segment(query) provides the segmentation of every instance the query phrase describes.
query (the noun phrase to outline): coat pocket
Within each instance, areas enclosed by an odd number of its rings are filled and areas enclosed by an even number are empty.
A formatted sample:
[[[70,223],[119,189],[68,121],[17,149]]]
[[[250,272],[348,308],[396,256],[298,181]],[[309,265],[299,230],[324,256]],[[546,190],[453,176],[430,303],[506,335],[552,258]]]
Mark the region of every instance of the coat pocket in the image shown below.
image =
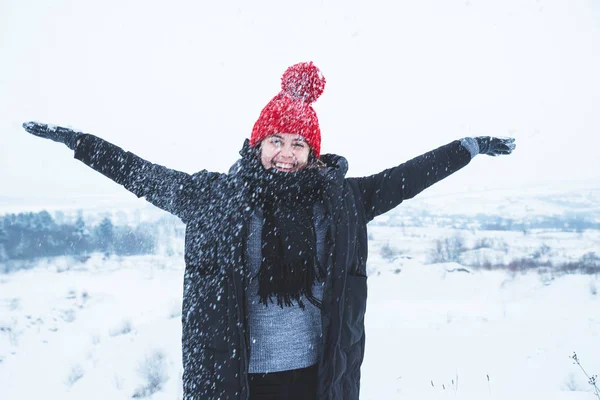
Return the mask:
[[[367,276],[348,275],[346,283],[344,308],[343,315],[343,321],[341,342],[342,348],[349,348],[360,340],[364,333],[364,318],[366,310],[367,290]]]

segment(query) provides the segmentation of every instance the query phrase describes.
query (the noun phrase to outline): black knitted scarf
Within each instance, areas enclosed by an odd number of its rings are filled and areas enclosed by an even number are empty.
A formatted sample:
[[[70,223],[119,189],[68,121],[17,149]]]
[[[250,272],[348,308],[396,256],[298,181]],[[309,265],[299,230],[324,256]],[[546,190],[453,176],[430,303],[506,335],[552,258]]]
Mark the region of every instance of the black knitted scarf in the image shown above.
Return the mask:
[[[258,276],[260,302],[265,304],[277,302],[281,307],[293,305],[294,299],[303,310],[304,306],[300,296],[304,296],[313,304],[319,307],[320,303],[313,295],[312,290],[315,280],[322,281],[324,274],[318,264],[316,245],[316,235],[313,222],[313,205],[322,199],[323,180],[317,168],[310,166],[296,172],[281,172],[274,169],[265,169],[260,161],[258,151],[246,142],[241,152],[242,158],[239,173],[249,190],[250,203],[254,207],[259,207],[263,209],[264,222],[262,233],[262,261]]]

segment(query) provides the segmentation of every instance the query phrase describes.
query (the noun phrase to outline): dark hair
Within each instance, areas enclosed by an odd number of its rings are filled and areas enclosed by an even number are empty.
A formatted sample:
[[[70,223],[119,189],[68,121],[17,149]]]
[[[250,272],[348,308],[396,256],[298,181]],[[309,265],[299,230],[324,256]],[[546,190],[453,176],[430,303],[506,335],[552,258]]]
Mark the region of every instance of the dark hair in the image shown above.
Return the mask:
[[[327,165],[314,155],[314,152],[311,147],[309,154],[307,166],[308,167],[325,168],[326,166]]]

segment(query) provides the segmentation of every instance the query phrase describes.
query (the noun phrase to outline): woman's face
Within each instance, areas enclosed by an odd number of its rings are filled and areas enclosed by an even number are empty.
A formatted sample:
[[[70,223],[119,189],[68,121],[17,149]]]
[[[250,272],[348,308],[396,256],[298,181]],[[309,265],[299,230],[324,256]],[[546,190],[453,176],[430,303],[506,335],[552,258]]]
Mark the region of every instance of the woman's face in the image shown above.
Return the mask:
[[[266,137],[261,143],[261,161],[264,168],[267,169],[274,168],[283,172],[293,172],[301,170],[307,165],[310,152],[310,148],[303,137],[297,134],[279,133]]]

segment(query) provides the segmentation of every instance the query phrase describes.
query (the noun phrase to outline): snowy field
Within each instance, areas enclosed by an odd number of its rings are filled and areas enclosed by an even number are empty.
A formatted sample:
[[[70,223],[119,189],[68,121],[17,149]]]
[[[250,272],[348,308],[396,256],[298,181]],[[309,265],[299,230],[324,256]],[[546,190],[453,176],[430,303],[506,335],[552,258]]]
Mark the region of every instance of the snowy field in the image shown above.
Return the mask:
[[[586,377],[569,357],[576,352],[589,374],[600,373],[600,277],[596,275],[543,273],[477,269],[454,263],[427,264],[437,240],[450,234],[443,228],[403,228],[375,225],[370,230],[369,297],[366,320],[367,348],[363,368],[361,399],[435,398],[480,399],[595,399]],[[180,313],[183,267],[182,257],[148,256],[104,259],[99,254],[83,263],[69,258],[42,261],[34,268],[0,276],[0,399],[126,399],[145,396],[156,399],[181,399]],[[586,231],[581,233],[545,235],[543,240],[557,255],[592,249],[600,243],[599,231]],[[515,252],[526,254],[541,233],[486,232],[509,247],[508,258]],[[468,246],[470,239],[467,232],[458,232]]]
[[[589,372],[600,370],[600,276],[596,275],[556,275],[550,271],[524,273],[477,270],[454,263],[423,265],[417,246],[430,247],[426,229],[410,230],[402,240],[398,258],[391,262],[381,259],[379,248],[394,240],[394,228],[376,227],[370,230],[376,239],[371,247],[368,309],[366,319],[368,345],[363,368],[364,383],[361,397],[366,399],[423,398],[461,398],[550,399],[595,398],[594,394],[582,392],[590,390],[587,379],[569,357],[575,350]],[[598,246],[600,239],[597,233],[587,233],[577,238],[555,238],[554,247],[562,243],[564,247],[556,252],[561,253],[568,249]],[[535,238],[525,238],[514,233],[501,239],[513,249],[519,244],[524,255]]]

